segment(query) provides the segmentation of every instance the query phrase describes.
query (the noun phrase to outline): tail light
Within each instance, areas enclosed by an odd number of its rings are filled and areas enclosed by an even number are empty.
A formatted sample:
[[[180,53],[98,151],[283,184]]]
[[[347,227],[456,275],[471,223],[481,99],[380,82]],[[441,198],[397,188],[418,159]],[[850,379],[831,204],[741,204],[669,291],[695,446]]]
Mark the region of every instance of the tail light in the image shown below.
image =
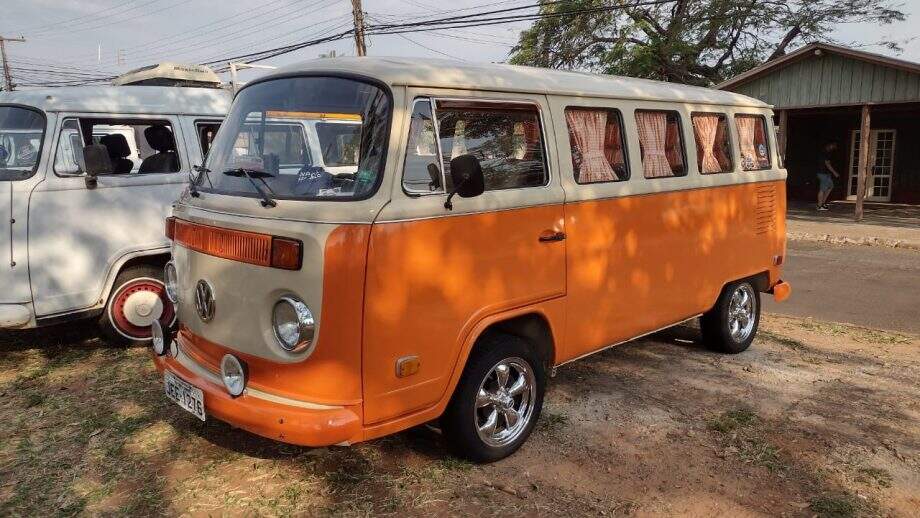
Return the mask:
[[[165,221],[165,233],[168,240],[174,240],[175,237],[176,219],[175,217],[167,217]]]
[[[273,237],[272,242],[271,267],[290,270],[300,270],[302,263],[302,245],[300,241],[277,237]]]

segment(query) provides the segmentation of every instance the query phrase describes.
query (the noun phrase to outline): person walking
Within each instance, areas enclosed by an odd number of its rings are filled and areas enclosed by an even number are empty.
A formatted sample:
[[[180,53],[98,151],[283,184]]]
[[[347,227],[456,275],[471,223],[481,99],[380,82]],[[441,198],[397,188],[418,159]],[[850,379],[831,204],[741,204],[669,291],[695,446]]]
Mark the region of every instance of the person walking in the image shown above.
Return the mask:
[[[818,211],[825,211],[829,210],[827,201],[834,187],[834,182],[833,178],[839,178],[840,176],[832,164],[832,156],[838,145],[834,142],[829,142],[823,148],[820,154],[818,168],[816,176],[818,181],[817,208]]]

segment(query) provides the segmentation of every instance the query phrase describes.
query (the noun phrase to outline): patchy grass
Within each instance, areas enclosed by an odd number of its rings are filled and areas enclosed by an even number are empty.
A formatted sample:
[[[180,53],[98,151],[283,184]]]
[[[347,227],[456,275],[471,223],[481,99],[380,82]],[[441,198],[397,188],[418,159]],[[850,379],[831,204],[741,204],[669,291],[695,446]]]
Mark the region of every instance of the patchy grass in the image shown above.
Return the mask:
[[[757,414],[748,408],[743,407],[729,410],[707,420],[707,428],[719,434],[726,454],[733,454],[746,463],[765,467],[771,471],[778,471],[786,468],[780,456],[779,449],[766,440],[758,426],[761,421]]]
[[[891,488],[893,477],[887,470],[873,467],[859,467],[857,470],[857,479],[862,482],[874,484],[881,488]]]
[[[758,330],[758,337],[772,341],[795,351],[801,351],[806,350],[808,346],[799,340],[765,330]]]
[[[801,328],[818,333],[839,336],[846,336],[859,343],[876,344],[907,344],[912,342],[913,338],[908,335],[900,333],[873,329],[847,324],[817,321],[810,319],[804,319],[795,321]]]
[[[814,512],[816,516],[823,518],[849,518],[857,516],[862,508],[857,500],[849,495],[825,495],[813,498],[810,503],[809,509]]]
[[[547,411],[545,407],[541,414],[538,424],[538,429],[545,433],[555,433],[560,431],[565,427],[568,422],[568,417],[565,415],[557,412]]]

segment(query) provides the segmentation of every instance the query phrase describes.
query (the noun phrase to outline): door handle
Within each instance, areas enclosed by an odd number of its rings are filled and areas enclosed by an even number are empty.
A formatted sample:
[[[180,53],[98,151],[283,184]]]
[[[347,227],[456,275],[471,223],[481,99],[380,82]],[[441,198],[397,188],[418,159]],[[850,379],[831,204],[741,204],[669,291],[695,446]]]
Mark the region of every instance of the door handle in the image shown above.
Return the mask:
[[[550,242],[561,241],[566,238],[566,234],[564,232],[560,232],[549,230],[542,232],[539,238],[539,242]]]

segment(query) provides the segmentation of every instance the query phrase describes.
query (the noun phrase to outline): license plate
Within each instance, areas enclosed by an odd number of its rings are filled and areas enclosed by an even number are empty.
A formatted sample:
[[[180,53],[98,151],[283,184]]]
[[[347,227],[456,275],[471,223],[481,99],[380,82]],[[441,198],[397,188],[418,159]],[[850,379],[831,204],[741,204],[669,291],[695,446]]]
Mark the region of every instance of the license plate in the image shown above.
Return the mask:
[[[204,399],[202,390],[181,379],[168,371],[164,373],[164,386],[166,396],[184,409],[198,417],[201,421],[205,421]]]

